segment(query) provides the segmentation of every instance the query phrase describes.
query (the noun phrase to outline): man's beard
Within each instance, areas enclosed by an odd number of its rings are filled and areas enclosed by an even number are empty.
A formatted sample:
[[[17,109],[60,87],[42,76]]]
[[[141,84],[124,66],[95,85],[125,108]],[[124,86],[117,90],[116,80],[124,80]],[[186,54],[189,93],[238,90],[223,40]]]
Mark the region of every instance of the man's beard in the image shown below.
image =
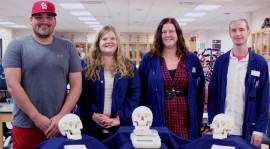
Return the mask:
[[[50,37],[52,35],[50,34],[44,35],[37,33],[35,33],[37,36],[44,39]]]
[[[52,34],[52,32],[48,32],[47,34],[40,34],[38,31],[34,30],[34,33],[39,37],[44,39],[50,37]],[[51,26],[52,25],[48,25],[49,29]],[[40,27],[40,26],[39,25],[39,27]]]

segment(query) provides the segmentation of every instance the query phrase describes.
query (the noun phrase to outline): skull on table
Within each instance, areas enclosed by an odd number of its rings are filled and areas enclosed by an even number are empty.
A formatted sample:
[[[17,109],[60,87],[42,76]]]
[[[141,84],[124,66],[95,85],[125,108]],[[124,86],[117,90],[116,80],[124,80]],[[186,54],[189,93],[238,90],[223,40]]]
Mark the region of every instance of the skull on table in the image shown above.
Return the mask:
[[[234,127],[234,123],[233,119],[229,116],[225,114],[219,114],[215,116],[211,125],[211,129],[213,130],[213,138],[216,139],[222,139],[227,138],[230,134],[232,130],[233,132]]]
[[[63,136],[67,136],[68,140],[69,139],[75,140],[82,139],[81,132],[81,130],[83,127],[82,123],[80,119],[77,115],[73,114],[67,114],[61,118],[58,123],[58,127],[60,131]]]
[[[132,116],[133,125],[135,126],[135,130],[140,131],[149,131],[153,121],[153,116],[152,112],[149,108],[144,106],[139,106],[141,107],[138,107],[133,111]]]

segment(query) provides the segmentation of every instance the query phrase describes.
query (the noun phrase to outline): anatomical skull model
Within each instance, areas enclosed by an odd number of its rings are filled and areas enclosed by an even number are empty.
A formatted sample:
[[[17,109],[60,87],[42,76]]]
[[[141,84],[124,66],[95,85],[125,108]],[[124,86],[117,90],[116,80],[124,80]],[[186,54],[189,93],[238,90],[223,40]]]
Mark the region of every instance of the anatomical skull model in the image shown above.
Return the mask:
[[[211,125],[211,129],[213,130],[213,138],[216,139],[223,139],[230,135],[231,131],[233,131],[234,127],[234,123],[233,119],[229,116],[225,114],[219,114],[215,116]]]
[[[140,106],[135,109],[132,114],[132,118],[133,124],[135,128],[131,134],[130,137],[134,148],[160,148],[161,144],[161,140],[158,134],[157,130],[151,129],[150,128],[151,124],[152,125],[153,120],[153,116],[152,112],[149,108],[144,106]]]
[[[81,132],[81,130],[80,129],[84,128],[83,127],[82,123],[80,119],[77,115],[73,114],[67,114],[61,118],[58,123],[58,127],[60,131],[63,136],[67,136],[68,140],[69,139],[75,140],[82,139]]]
[[[149,133],[150,131],[150,126],[152,125],[153,117],[152,111],[147,107],[143,106],[141,106],[137,108],[133,111],[132,116],[133,125],[135,126],[135,133]]]

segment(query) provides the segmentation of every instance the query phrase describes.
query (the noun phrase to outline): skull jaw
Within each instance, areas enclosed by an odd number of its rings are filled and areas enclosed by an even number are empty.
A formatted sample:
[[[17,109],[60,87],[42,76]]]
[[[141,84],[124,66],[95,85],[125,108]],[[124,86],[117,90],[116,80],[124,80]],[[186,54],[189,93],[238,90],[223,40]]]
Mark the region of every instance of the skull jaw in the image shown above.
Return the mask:
[[[67,138],[69,139],[76,140],[82,139],[82,135],[81,134],[77,134],[71,135],[72,134],[67,134]]]
[[[138,127],[134,129],[133,132],[135,135],[150,135],[151,134],[151,130],[148,128],[144,128]]]
[[[76,129],[74,130],[70,130],[66,132],[66,135],[68,139],[77,140],[82,139],[82,137],[80,129]]]
[[[213,132],[213,139],[226,139],[228,137],[228,133],[227,132],[221,133],[223,132],[217,132],[219,133],[215,132],[217,133]]]

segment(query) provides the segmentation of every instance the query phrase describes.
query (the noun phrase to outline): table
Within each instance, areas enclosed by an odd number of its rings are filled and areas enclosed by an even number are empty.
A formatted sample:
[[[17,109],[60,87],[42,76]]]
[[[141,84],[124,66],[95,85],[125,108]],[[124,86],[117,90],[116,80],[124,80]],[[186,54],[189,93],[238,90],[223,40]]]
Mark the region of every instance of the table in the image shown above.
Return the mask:
[[[131,143],[130,137],[130,133],[132,133],[134,129],[134,127],[127,127],[121,126],[116,133],[107,139],[102,142],[105,145],[109,148],[112,149],[122,149],[133,148],[132,141]],[[164,127],[153,127],[150,129],[156,129],[158,132],[161,139],[161,143],[162,143],[161,147],[162,149],[166,148],[170,149],[174,148],[176,149],[180,148],[181,145],[190,143],[192,141],[185,139],[181,138],[172,133],[168,128]]]
[[[228,138],[224,139],[213,139],[213,135],[206,135],[197,139],[193,141],[181,138],[172,133],[168,128],[164,127],[153,127],[150,129],[156,129],[158,132],[161,139],[162,144],[161,148],[178,149],[211,149],[213,145],[220,146],[231,146],[236,148],[234,149],[258,149],[245,140],[237,136],[229,136]],[[130,133],[132,133],[134,128],[135,127],[122,127],[124,126],[118,128],[120,129],[113,135],[107,139],[102,142],[106,146],[111,149],[128,149],[133,148],[130,138]]]
[[[12,120],[12,109],[8,106],[11,104],[5,103],[0,103],[1,108],[0,109],[0,148],[3,148],[3,123],[6,122],[11,122]]]
[[[224,139],[213,139],[213,136],[211,135],[206,135],[202,137],[195,140],[188,144],[186,144],[180,147],[180,149],[193,149],[195,145],[196,147],[196,149],[211,149],[213,145],[222,146],[228,146],[235,147],[235,149],[259,149],[254,146],[240,137],[236,136],[229,136],[228,138]]]
[[[95,138],[93,137],[82,134],[82,139],[76,140],[72,140],[67,138],[63,136],[55,137],[47,140],[40,144],[36,147],[33,149],[63,149],[65,146],[70,145],[77,145],[77,147],[78,148],[79,148],[78,146],[81,145],[85,146],[88,149],[107,149],[107,147]],[[73,149],[76,147],[72,147]]]

